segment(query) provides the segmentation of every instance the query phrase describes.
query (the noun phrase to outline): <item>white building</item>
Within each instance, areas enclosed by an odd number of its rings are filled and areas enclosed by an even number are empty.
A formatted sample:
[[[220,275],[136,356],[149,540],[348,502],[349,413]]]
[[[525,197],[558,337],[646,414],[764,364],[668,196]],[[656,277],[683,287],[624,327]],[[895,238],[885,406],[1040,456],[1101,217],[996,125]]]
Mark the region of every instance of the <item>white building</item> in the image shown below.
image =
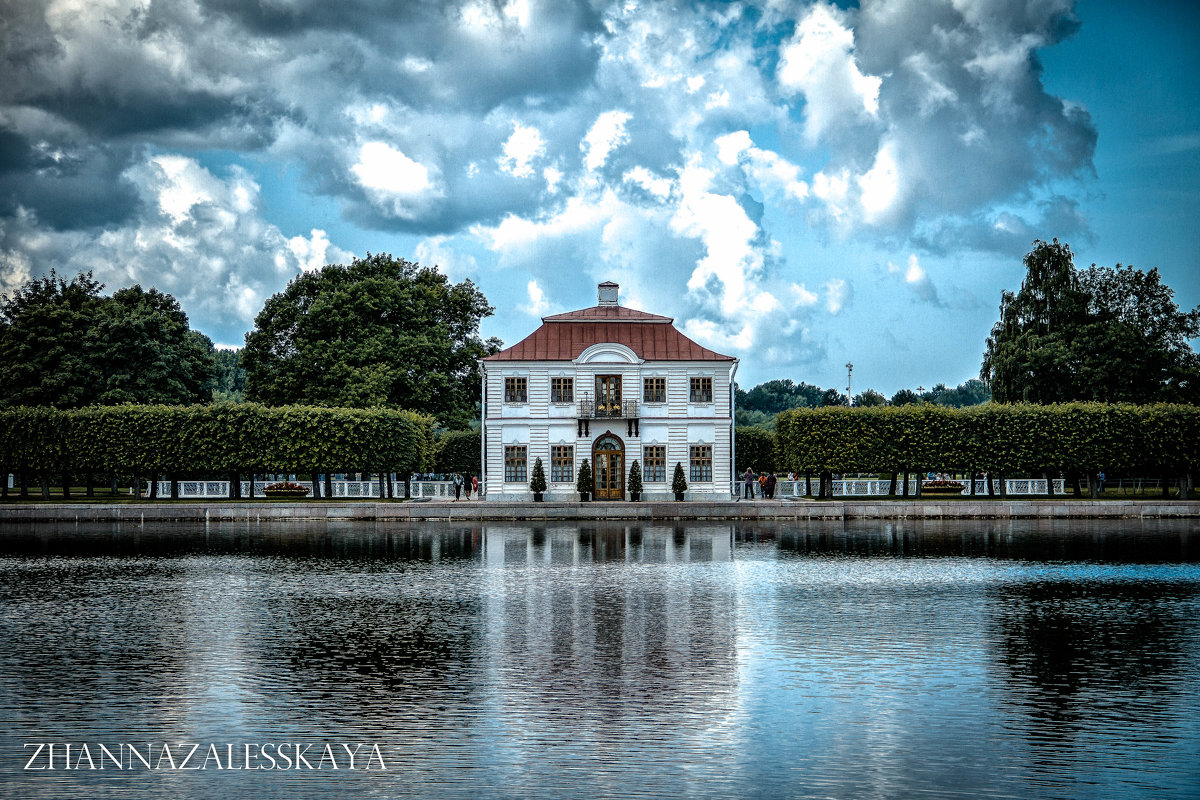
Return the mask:
[[[706,349],[674,329],[673,319],[619,306],[617,283],[600,283],[598,306],[546,317],[538,329],[516,345],[483,360],[483,482],[489,500],[528,500],[534,461],[540,457],[547,477],[547,500],[579,499],[574,486],[580,464],[587,458],[594,474],[593,495],[596,500],[629,498],[626,489],[629,466],[637,459],[642,466],[644,499],[672,499],[671,482],[676,463],[682,464],[689,483],[687,499],[729,499],[733,491],[733,394],[737,359]]]

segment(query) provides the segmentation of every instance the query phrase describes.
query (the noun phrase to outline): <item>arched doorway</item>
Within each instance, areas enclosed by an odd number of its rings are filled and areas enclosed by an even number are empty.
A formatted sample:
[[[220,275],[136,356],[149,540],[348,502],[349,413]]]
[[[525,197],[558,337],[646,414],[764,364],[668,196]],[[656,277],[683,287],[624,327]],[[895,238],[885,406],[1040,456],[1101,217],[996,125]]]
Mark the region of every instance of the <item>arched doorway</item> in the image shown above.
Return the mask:
[[[593,447],[594,480],[595,486],[594,495],[597,500],[624,500],[624,443],[616,436],[608,432],[597,439]]]

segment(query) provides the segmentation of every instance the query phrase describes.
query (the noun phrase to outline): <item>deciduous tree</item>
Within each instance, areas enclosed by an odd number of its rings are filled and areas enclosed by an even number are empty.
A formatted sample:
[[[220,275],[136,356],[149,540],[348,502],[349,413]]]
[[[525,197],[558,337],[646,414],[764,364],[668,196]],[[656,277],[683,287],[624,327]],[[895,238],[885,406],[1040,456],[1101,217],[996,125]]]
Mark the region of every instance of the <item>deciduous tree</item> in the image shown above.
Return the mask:
[[[1180,312],[1170,288],[1162,284],[1157,270],[1146,273],[1119,265],[1114,269],[1095,267],[1081,272],[1075,269],[1070,246],[1055,240],[1051,243],[1037,241],[1025,260],[1027,275],[1018,293],[1003,292],[999,318],[987,341],[980,377],[989,382],[995,401],[1044,403],[1083,400],[1110,402],[1196,402],[1200,397],[1200,362],[1187,341],[1200,335],[1200,309]]]
[[[189,328],[187,317],[174,297],[152,288],[147,291],[136,285],[116,292],[110,297],[101,296],[102,285],[84,272],[67,281],[52,271],[48,276],[32,280],[11,295],[0,298],[0,349],[6,361],[6,380],[0,383],[0,405],[47,405],[66,408],[95,404],[145,403],[184,404],[209,401],[213,366],[212,345],[208,338]]]
[[[248,374],[247,399],[274,405],[294,403],[326,406],[406,408],[434,415],[443,428],[466,427],[475,415],[480,392],[478,359],[500,348],[497,340],[481,341],[478,331],[479,322],[494,311],[470,280],[453,285],[438,271],[386,254],[369,255],[348,265],[333,265],[295,277],[284,291],[270,298],[256,319],[254,330],[247,335],[241,361]]]

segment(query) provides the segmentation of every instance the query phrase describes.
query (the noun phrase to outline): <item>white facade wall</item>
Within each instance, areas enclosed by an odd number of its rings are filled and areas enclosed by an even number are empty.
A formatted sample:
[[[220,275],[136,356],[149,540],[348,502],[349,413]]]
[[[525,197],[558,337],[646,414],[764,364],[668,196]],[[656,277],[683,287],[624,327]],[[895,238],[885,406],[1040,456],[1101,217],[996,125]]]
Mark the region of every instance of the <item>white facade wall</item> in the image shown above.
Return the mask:
[[[663,482],[644,481],[643,499],[672,499],[671,480],[676,462],[682,464],[689,483],[688,499],[729,499],[733,490],[733,444],[732,385],[737,361],[642,361],[622,345],[609,344],[590,347],[575,362],[519,361],[484,362],[484,484],[487,498],[494,500],[531,500],[529,485],[535,460],[541,457],[548,484],[547,500],[578,500],[574,482],[552,482],[550,446],[564,444],[574,446],[573,477],[586,457],[592,465],[592,444],[606,433],[613,433],[624,443],[625,484],[631,462],[639,460],[645,472],[643,445],[656,444],[667,446],[666,476]],[[595,378],[608,375],[621,376],[622,399],[638,401],[637,427],[632,434],[626,419],[588,419],[588,431],[580,435],[577,410],[580,399],[595,397]],[[701,482],[690,480],[690,446],[712,445],[712,481]],[[525,480],[505,481],[505,445],[526,446]],[[643,403],[643,378],[664,376],[667,380],[667,403]],[[550,403],[551,377],[571,377],[574,382],[573,403]],[[712,378],[714,402],[702,404],[689,402],[692,377]],[[528,396],[526,403],[505,403],[505,378],[525,378]]]

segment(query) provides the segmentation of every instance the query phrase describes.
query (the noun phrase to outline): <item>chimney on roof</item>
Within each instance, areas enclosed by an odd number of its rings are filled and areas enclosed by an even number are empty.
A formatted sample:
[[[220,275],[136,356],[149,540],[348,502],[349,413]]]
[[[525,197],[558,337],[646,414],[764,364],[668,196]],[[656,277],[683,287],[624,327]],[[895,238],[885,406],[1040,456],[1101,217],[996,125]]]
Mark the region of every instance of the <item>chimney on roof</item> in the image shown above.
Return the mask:
[[[601,306],[615,306],[619,305],[618,300],[619,284],[609,281],[598,284],[598,304]]]

